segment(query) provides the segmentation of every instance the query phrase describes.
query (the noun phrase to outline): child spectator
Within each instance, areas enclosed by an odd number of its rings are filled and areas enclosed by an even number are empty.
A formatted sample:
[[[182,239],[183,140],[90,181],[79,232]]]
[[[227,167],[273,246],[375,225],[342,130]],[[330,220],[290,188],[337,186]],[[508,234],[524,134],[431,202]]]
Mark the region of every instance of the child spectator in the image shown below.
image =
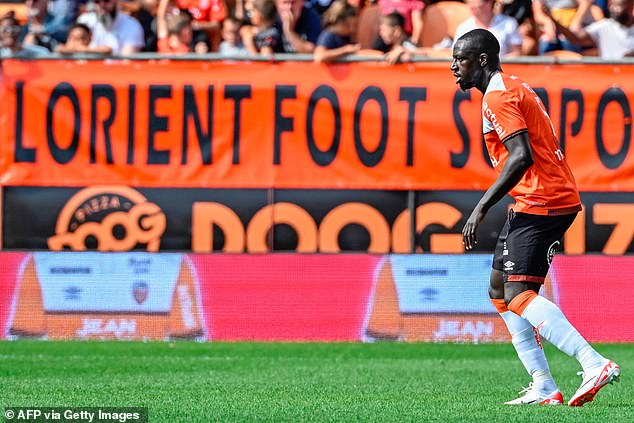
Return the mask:
[[[190,47],[193,37],[193,32],[190,18],[184,14],[179,14],[177,15],[169,15],[165,17],[165,31],[161,34],[167,34],[167,36],[160,35],[157,44],[158,53],[163,54],[179,54],[188,53],[191,51]]]
[[[63,54],[81,53],[92,52],[90,46],[92,35],[89,27],[84,24],[76,23],[70,27],[67,38],[66,43],[57,46],[56,52]],[[105,52],[109,54],[109,51]]]
[[[378,0],[378,4],[381,10],[382,15],[387,15],[393,12],[397,12],[404,17],[404,30],[414,43],[417,43],[422,34],[423,18],[423,10],[426,4],[421,0]]]
[[[318,39],[314,54],[314,60],[318,62],[328,62],[347,55],[357,53],[360,49],[360,45],[356,44],[352,44],[351,36],[356,33],[357,23],[357,10],[344,0],[336,0],[323,15],[323,23],[326,28],[320,35]]]
[[[251,18],[252,26],[243,30],[244,42],[246,48],[250,53],[255,54],[270,55],[274,53],[280,53],[284,51],[281,32],[275,25],[277,14],[276,4],[274,0],[254,0]]]
[[[179,54],[188,53],[192,50],[190,48],[193,38],[193,31],[190,17],[186,13],[171,14],[167,12],[168,4],[169,0],[161,0],[157,10],[157,51],[161,54]]]
[[[404,29],[404,18],[399,12],[394,12],[381,16],[379,23],[379,35],[371,48],[387,53],[397,47],[402,46],[407,49],[416,49],[417,47],[408,37]]]
[[[223,40],[220,44],[219,49],[220,54],[233,56],[240,55],[246,55],[248,53],[242,42],[240,35],[240,29],[241,25],[239,20],[232,16],[231,16],[224,19],[222,23],[221,35]]]
[[[224,0],[175,0],[176,6],[180,9],[186,10],[192,16],[192,27],[194,31],[194,38],[196,46],[200,42],[204,42],[208,43],[208,48],[212,51],[216,51],[220,41],[220,24],[227,15],[227,6]],[[195,47],[194,50],[198,53],[203,53],[200,49]]]

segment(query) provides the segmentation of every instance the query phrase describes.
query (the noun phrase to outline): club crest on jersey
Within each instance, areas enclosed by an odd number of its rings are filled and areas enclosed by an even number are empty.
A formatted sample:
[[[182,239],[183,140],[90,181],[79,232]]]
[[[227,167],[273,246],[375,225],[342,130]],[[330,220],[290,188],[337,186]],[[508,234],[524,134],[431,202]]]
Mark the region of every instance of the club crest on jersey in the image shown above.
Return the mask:
[[[549,265],[551,265],[554,255],[558,250],[559,245],[560,247],[560,242],[558,241],[554,241],[549,247],[547,253],[547,261]]]
[[[491,124],[492,128],[497,134],[500,139],[504,138],[507,132],[500,124],[497,119],[496,114],[491,111],[486,102],[483,102],[483,114],[486,120]]]

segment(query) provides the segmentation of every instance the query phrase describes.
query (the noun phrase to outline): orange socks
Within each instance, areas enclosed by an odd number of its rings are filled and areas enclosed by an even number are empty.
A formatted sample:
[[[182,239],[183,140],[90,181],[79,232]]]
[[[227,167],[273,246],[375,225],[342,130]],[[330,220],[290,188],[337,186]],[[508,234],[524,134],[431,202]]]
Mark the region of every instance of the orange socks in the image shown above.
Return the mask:
[[[491,299],[492,304],[493,304],[497,311],[501,314],[505,312],[509,311],[506,304],[504,299]]]
[[[539,295],[532,290],[528,290],[521,293],[514,298],[508,305],[508,309],[516,314],[521,317],[526,307]]]

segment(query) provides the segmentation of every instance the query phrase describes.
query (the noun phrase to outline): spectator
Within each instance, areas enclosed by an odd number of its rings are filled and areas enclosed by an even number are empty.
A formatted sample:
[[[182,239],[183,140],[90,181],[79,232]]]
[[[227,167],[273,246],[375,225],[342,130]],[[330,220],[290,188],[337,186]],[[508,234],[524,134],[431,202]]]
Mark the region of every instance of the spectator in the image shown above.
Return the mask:
[[[77,23],[72,25],[69,31],[66,42],[67,43],[58,45],[55,51],[62,54],[85,53],[100,53],[109,54],[111,51],[110,47],[97,47],[91,48],[90,45],[92,37],[90,29],[86,24]]]
[[[47,0],[26,0],[25,5],[28,11],[27,13],[28,19],[27,23],[21,28],[20,39],[23,45],[35,45],[43,47],[49,51],[53,51],[58,42],[48,34],[46,25],[50,20],[47,10]]]
[[[120,3],[120,10],[135,18],[143,26],[145,45],[142,51],[153,52],[157,51],[157,24],[156,17],[158,13],[158,8],[159,0],[125,0]]]
[[[382,15],[387,15],[393,12],[397,12],[404,17],[404,24],[403,26],[406,33],[411,39],[413,43],[417,44],[421,37],[423,22],[423,10],[425,6],[424,2],[420,0],[378,0],[378,4],[381,10]]]
[[[591,24],[584,29],[574,32],[559,23],[547,9],[544,10],[545,14],[551,19],[556,26],[557,30],[561,33],[571,42],[578,46],[594,46],[598,47],[600,58],[612,60],[634,56],[634,0],[610,0],[608,4],[609,18]]]
[[[380,18],[379,31],[379,37],[372,48],[387,53],[384,57],[388,63],[393,64],[401,61],[405,62],[411,60],[412,55],[416,53],[419,49],[414,43],[409,40],[404,30],[404,17],[397,12],[393,12]]]
[[[314,10],[304,4],[304,0],[276,0],[276,6],[278,11],[279,17],[277,24],[283,35],[284,51],[288,53],[312,53],[315,49],[315,45],[322,29],[319,14]]]
[[[279,53],[284,52],[281,32],[275,25],[277,13],[275,0],[254,0],[251,21],[254,26],[246,27],[242,32],[246,49],[249,53],[254,54],[270,55],[274,53]]]
[[[10,12],[0,19],[0,57],[10,56],[17,57],[40,57],[48,55],[50,52],[45,48],[33,44],[27,45],[22,45],[19,39],[20,27],[14,13]]]
[[[91,48],[110,48],[111,54],[118,55],[128,55],[140,51],[144,45],[144,32],[139,22],[132,17],[122,12],[118,11],[118,0],[96,0],[96,11],[87,12],[83,14],[78,18],[78,22],[86,25],[91,29],[92,35]]]
[[[590,9],[594,0],[534,0],[533,7],[536,22],[541,32],[539,43],[539,53],[543,54],[550,51],[557,50],[567,50],[580,52],[581,48],[564,37],[560,37],[561,33],[556,29],[555,20],[562,26],[568,29],[573,33],[578,32],[585,26],[593,22]],[[551,15],[554,19],[551,19],[548,15]],[[548,9],[548,14],[544,12]]]
[[[65,42],[70,27],[77,16],[79,4],[79,0],[26,0],[25,5],[28,9],[28,23],[22,28],[21,38],[24,44],[33,44],[42,46],[52,51],[57,44]]]
[[[49,21],[45,25],[45,30],[49,35],[60,43],[64,43],[66,41],[70,27],[74,24],[80,10],[80,6],[86,3],[86,0],[48,0],[48,7],[47,5]]]
[[[403,45],[407,48],[416,48],[415,44],[409,40],[404,28],[404,17],[397,12],[392,12],[388,14],[380,17],[379,24],[379,30],[377,38],[372,46],[372,49],[382,51],[383,53],[387,53],[396,47]]]
[[[360,49],[360,45],[351,43],[351,35],[356,34],[357,22],[357,10],[346,2],[346,0],[336,0],[324,14],[323,18],[325,29],[320,35],[318,39],[314,54],[315,61],[320,62],[328,62],[347,55],[357,53]]]
[[[457,26],[454,40],[456,40],[469,31],[479,28],[486,29],[493,33],[500,45],[500,56],[517,56],[521,54],[521,50],[523,39],[518,30],[518,25],[516,19],[494,12],[495,0],[466,0],[466,3],[469,7],[473,16],[467,19]]]
[[[535,55],[538,53],[537,42],[538,37],[532,4],[532,0],[501,0],[497,5],[501,14],[514,18],[519,25],[518,30],[523,39],[522,48],[522,55]]]
[[[224,55],[233,56],[246,55],[248,53],[241,39],[240,32],[241,25],[239,20],[234,17],[230,16],[223,20],[221,32],[223,42],[220,43],[219,49],[219,53]]]
[[[166,14],[166,10],[167,0],[161,0],[157,14],[157,37],[158,35],[157,50],[159,54],[179,54],[188,53],[192,50],[190,48],[193,38],[193,31],[190,17],[186,14],[182,13],[178,14]]]
[[[175,0],[175,3],[178,8],[186,10],[192,17],[192,26],[194,30],[194,42],[197,46],[201,42],[207,42],[209,50],[213,51],[217,51],[220,41],[220,24],[227,15],[227,7],[224,0]],[[195,50],[199,53],[202,53],[201,49]]]

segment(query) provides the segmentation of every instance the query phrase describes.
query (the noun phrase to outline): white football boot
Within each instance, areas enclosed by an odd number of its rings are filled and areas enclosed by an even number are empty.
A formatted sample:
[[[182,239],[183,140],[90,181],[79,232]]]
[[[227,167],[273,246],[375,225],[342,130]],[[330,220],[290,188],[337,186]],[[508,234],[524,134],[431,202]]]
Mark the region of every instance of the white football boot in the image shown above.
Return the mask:
[[[533,383],[531,382],[528,387],[520,391],[519,394],[523,394],[519,398],[504,403],[507,405],[536,405],[540,404],[555,405],[560,405],[564,402],[562,394],[558,390],[552,393],[546,394],[533,388]]]
[[[587,374],[583,372],[579,372],[583,379],[581,385],[568,403],[569,406],[583,406],[584,404],[592,401],[599,390],[605,386],[614,382],[618,382],[620,375],[620,367],[614,362],[609,360],[606,364],[588,372]]]

